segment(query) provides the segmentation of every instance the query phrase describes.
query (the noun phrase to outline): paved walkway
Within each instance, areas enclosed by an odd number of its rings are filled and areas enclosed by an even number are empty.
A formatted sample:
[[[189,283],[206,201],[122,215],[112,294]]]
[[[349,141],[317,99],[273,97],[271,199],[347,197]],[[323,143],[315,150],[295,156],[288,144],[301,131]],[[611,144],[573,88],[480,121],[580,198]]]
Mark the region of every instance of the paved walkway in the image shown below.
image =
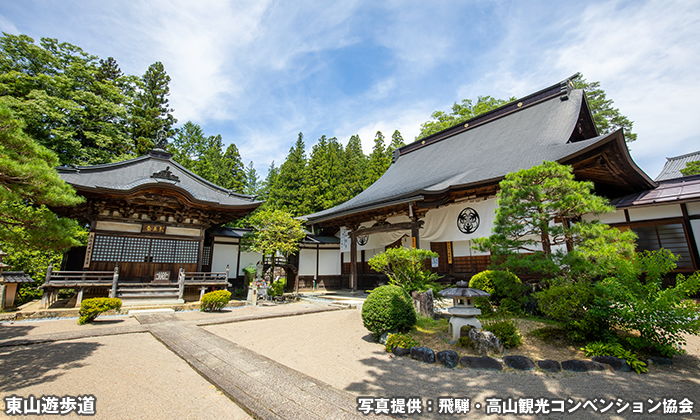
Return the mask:
[[[63,332],[0,340],[0,347],[17,346],[111,335],[149,332],[169,349],[184,360],[194,369],[252,416],[261,419],[358,419],[364,417],[356,411],[355,397],[326,383],[295,370],[207,331],[199,326],[245,321],[247,320],[280,317],[339,310],[339,307],[325,306],[297,308],[290,305],[289,309],[263,314],[232,314],[210,319],[195,321],[184,321],[172,314],[143,313],[134,315],[140,325]]]

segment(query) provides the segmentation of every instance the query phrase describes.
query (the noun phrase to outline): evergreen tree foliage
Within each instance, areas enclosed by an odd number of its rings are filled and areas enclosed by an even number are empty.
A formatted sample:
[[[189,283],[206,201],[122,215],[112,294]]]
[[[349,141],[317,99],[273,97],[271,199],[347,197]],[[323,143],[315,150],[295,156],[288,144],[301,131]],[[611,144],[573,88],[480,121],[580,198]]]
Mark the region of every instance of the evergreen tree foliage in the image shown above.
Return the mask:
[[[222,183],[220,185],[239,193],[244,193],[246,188],[246,170],[244,166],[239,152],[235,144],[231,143],[226,150],[223,157],[223,166],[225,170],[222,177]]]
[[[254,167],[253,161],[250,161],[248,166],[245,169],[245,184],[244,193],[250,195],[258,195],[260,190],[262,186],[257,172]]]
[[[688,162],[684,168],[679,171],[685,176],[700,174],[700,161],[695,161],[691,162]]]
[[[387,149],[390,153],[390,155],[393,154],[393,151],[400,148],[406,145],[403,138],[401,134],[398,130],[395,130],[393,134],[392,135],[392,140],[390,144]]]
[[[84,238],[81,228],[74,220],[58,217],[47,207],[69,207],[81,203],[83,199],[77,196],[72,188],[61,179],[55,169],[59,162],[55,154],[37,143],[23,132],[21,121],[15,118],[11,110],[0,103],[0,243],[9,244],[15,249],[22,247],[52,251],[62,251],[72,246],[78,246]]]
[[[384,174],[391,164],[391,156],[385,147],[384,137],[381,131],[378,131],[375,137],[373,150],[369,157],[367,176],[365,180],[365,189],[377,180]]]
[[[258,199],[267,202],[263,206],[269,206],[270,191],[276,183],[279,173],[280,168],[275,166],[274,160],[270,165],[268,169],[268,173],[265,179],[262,183],[260,188],[258,192]]]
[[[421,125],[421,131],[414,141],[417,141],[430,135],[446,129],[461,123],[482,114],[514,101],[517,98],[513,97],[506,100],[494,98],[490,96],[479,96],[475,104],[469,99],[463,99],[461,103],[454,103],[450,114],[443,111],[436,111],[431,114],[432,120],[426,122]]]
[[[272,208],[279,209],[289,213],[294,216],[298,216],[311,213],[306,194],[307,181],[306,172],[307,160],[305,152],[305,144],[303,138],[303,134],[299,133],[298,138],[294,146],[290,150],[285,162],[281,166],[275,182],[271,185],[269,193],[269,203]]]
[[[352,135],[344,151],[344,159],[343,166],[345,170],[344,175],[344,186],[341,191],[342,197],[342,202],[346,201],[354,197],[363,191],[365,182],[367,176],[368,160],[362,149],[361,141],[358,135]]]
[[[589,82],[584,78],[580,78],[574,81],[574,87],[585,91],[591,113],[600,134],[607,134],[622,128],[627,142],[631,142],[637,139],[637,134],[632,132],[633,124],[627,117],[621,114],[619,109],[612,106],[614,102],[612,99],[608,99],[605,92],[600,86],[600,82]]]
[[[175,133],[173,126],[177,121],[172,114],[168,99],[170,78],[167,74],[161,62],[154,62],[138,82],[138,89],[135,95],[131,111],[131,127],[135,150],[137,155],[142,155],[152,148],[158,131],[163,130],[168,138],[172,137]]]
[[[328,139],[324,135],[319,140],[317,144],[313,146],[312,152],[306,172],[307,176],[305,192],[306,203],[304,207],[314,212],[326,209],[341,203],[346,200],[346,193],[343,189],[346,169],[344,165],[344,153],[343,148],[335,137]]]
[[[42,38],[38,46],[29,36],[4,34],[0,39],[0,100],[12,108],[25,123],[25,132],[40,144],[56,153],[61,164],[89,165],[109,162],[113,157],[130,153],[132,148],[127,129],[129,96],[132,79],[121,75],[114,60],[101,63],[97,58],[68,43],[59,43],[56,39]]]

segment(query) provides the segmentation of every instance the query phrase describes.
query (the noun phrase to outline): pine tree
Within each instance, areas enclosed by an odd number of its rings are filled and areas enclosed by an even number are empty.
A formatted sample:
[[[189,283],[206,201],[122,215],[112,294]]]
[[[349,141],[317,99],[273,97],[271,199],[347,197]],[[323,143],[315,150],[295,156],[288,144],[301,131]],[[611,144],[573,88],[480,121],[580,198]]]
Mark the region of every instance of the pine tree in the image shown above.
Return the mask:
[[[380,130],[378,131],[375,137],[373,150],[369,157],[367,176],[365,182],[365,188],[368,187],[381,177],[391,164],[391,156],[389,156],[385,147],[384,137]]]
[[[269,204],[270,191],[276,183],[279,173],[279,168],[275,166],[274,160],[273,160],[268,169],[268,173],[265,179],[262,183],[259,189],[258,194],[258,199],[262,201],[266,201],[265,206]]]
[[[344,194],[343,201],[346,201],[362,192],[364,188],[365,180],[367,176],[368,160],[364,154],[362,148],[361,141],[358,135],[352,135],[344,151],[344,161],[343,165],[345,169],[345,181],[343,190]]]
[[[173,126],[177,121],[172,114],[172,110],[169,106],[168,99],[170,78],[167,74],[161,62],[156,62],[150,66],[139,82],[140,88],[136,94],[132,109],[132,137],[134,142],[136,153],[140,155],[145,153],[152,148],[158,131],[162,130],[166,133],[166,137],[172,137],[174,133]]]
[[[305,152],[305,144],[303,140],[303,134],[299,133],[298,138],[295,144],[290,150],[286,160],[281,166],[276,181],[271,187],[269,201],[272,208],[283,210],[295,216],[309,214],[306,197],[306,176],[305,174],[307,163]]]
[[[586,97],[595,123],[601,134],[607,134],[621,128],[623,129],[626,141],[631,142],[636,140],[637,134],[632,132],[633,124],[627,117],[621,114],[619,109],[612,106],[613,100],[607,98],[605,91],[600,88],[600,82],[589,82],[583,78],[579,78],[574,83],[575,89],[583,89],[586,93]]]

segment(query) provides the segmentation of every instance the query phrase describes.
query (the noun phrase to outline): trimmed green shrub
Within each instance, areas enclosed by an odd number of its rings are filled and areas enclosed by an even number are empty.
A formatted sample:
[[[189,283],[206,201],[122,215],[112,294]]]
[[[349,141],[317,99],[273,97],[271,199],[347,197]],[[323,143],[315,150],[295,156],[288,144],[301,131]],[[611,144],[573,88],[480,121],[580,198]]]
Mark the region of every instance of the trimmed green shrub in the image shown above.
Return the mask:
[[[514,319],[503,316],[493,319],[485,320],[482,326],[484,330],[490,331],[500,339],[505,348],[512,348],[520,346],[522,343],[522,336],[519,331],[517,323]]]
[[[518,302],[511,298],[505,298],[500,301],[498,308],[499,312],[507,313],[515,315],[521,314],[523,311],[521,303]]]
[[[405,349],[409,349],[415,346],[419,346],[419,344],[411,335],[398,333],[396,334],[390,334],[386,342],[385,348],[387,352],[392,352],[395,347],[400,347]]]
[[[215,311],[219,311],[225,307],[229,303],[231,296],[231,292],[224,290],[218,290],[204,294],[200,302],[200,311],[209,312]]]
[[[122,302],[119,298],[92,298],[90,299],[86,299],[81,302],[81,307],[79,311],[80,316],[78,322],[81,325],[92,322],[98,315],[111,309],[118,310],[121,308]]]
[[[620,343],[600,342],[593,342],[588,344],[582,349],[587,357],[600,356],[612,356],[626,360],[632,369],[639,374],[648,372],[648,369],[645,363],[640,360],[636,355],[623,347]]]
[[[376,338],[384,333],[395,330],[400,331],[408,331],[417,321],[416,313],[411,299],[406,291],[399,286],[388,285],[375,288],[366,299],[362,308],[362,317],[364,325]]]
[[[503,299],[509,299],[519,306],[522,306],[518,302],[523,290],[522,281],[514,274],[507,270],[487,270],[477,274],[470,279],[469,287],[479,289],[485,291],[490,294],[489,300],[492,305],[500,306]],[[478,302],[483,306],[483,302]]]

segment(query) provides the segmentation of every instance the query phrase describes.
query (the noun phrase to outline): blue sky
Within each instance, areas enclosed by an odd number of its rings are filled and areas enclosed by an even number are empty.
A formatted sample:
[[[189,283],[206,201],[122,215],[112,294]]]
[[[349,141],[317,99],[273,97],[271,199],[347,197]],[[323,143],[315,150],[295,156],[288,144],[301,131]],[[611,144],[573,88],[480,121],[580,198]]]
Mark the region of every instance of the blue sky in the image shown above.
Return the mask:
[[[496,0],[444,1],[292,1],[84,0],[6,0],[0,3],[0,31],[36,38],[49,37],[72,43],[101,58],[114,57],[125,73],[141,75],[153,61],[161,61],[172,78],[170,102],[179,125],[189,120],[201,125],[207,135],[221,134],[226,143],[236,143],[246,164],[252,160],[263,177],[271,161],[281,165],[300,131],[304,133],[308,151],[321,135],[336,136],[344,145],[353,133],[361,136],[365,153],[369,153],[377,129],[389,137],[396,128],[410,142],[434,110],[448,110],[454,101],[486,94],[501,98],[524,96],[581,71],[589,81],[600,81],[608,96],[632,120],[639,139],[631,145],[632,157],[653,178],[660,172],[666,158],[700,150],[700,137],[696,123],[700,118],[700,3],[693,1],[504,1]]]

